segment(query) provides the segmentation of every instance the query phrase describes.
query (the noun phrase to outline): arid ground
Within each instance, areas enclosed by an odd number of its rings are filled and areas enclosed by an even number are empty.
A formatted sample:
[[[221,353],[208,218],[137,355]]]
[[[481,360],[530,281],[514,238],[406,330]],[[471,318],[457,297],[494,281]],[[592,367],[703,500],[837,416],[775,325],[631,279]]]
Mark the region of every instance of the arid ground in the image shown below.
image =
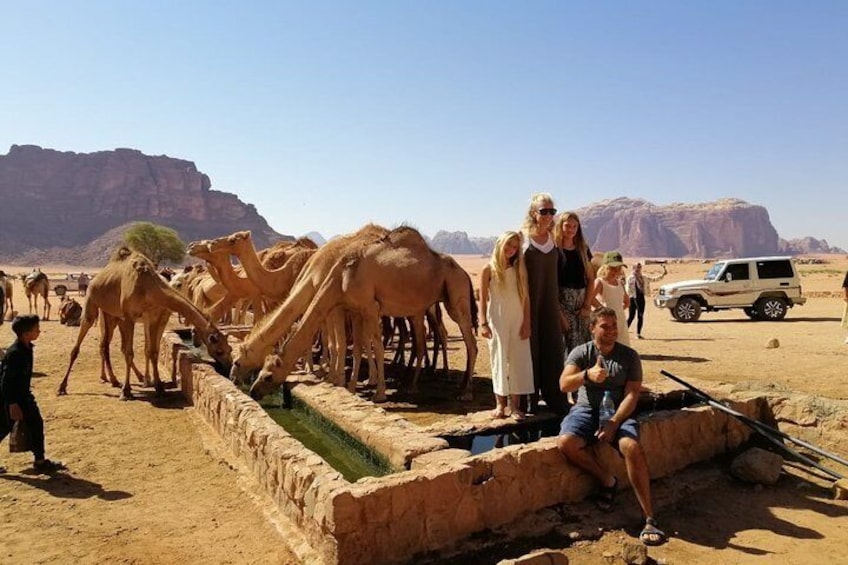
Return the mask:
[[[119,391],[99,382],[98,329],[89,333],[70,381],[68,397],[54,395],[78,330],[58,325],[55,319],[44,323],[36,351],[34,389],[46,421],[48,455],[65,461],[70,471],[52,478],[33,474],[29,454],[9,454],[6,441],[0,447],[0,463],[9,469],[0,479],[0,563],[291,563],[295,558],[277,529],[274,513],[199,420],[172,391],[165,399],[155,400],[149,390],[137,389],[137,401],[118,402]],[[839,324],[843,306],[840,287],[848,259],[828,256],[826,264],[800,266],[807,305],[792,309],[784,322],[750,322],[742,312],[705,314],[697,324],[674,323],[668,313],[648,306],[644,340],[633,342],[645,360],[646,386],[663,390],[675,387],[657,373],[662,367],[707,389],[714,383],[747,383],[753,388],[773,385],[835,399],[848,400],[848,346]],[[755,488],[731,480],[720,463],[710,463],[655,483],[657,516],[672,538],[667,545],[649,550],[651,557],[675,564],[844,563],[848,537],[848,503],[831,500],[826,482],[791,468],[775,487]],[[602,516],[592,512],[589,504],[560,510],[560,518],[572,529],[587,532],[607,529],[597,542],[581,542],[566,550],[574,563],[609,563],[602,553],[615,552],[621,539],[630,537],[639,520],[632,494],[619,497],[620,512]],[[709,265],[694,262],[669,265],[668,281],[701,277]],[[482,339],[475,391],[484,391],[489,372],[486,346]],[[452,370],[465,364],[460,341],[451,340]],[[409,410],[409,418],[424,423],[444,415]],[[485,259],[462,257],[463,265],[476,275]],[[0,344],[9,345],[13,337],[8,323],[0,327]],[[16,282],[16,310],[26,312],[26,298]],[[474,409],[492,405],[488,395],[477,394]],[[76,268],[41,265],[45,272],[80,271]],[[112,345],[117,370],[124,371],[120,353]],[[765,343],[772,337],[779,339],[781,347],[767,350]],[[29,269],[1,266],[9,274]],[[846,457],[848,448],[827,445]],[[59,298],[51,296],[57,313]]]

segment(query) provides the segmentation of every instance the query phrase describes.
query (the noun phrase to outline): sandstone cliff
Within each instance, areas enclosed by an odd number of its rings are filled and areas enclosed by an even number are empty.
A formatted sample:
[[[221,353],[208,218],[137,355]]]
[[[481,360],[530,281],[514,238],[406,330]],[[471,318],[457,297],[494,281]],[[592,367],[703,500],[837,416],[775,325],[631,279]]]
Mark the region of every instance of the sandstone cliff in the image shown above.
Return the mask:
[[[253,205],[242,203],[236,195],[211,189],[211,180],[189,161],[162,156],[149,156],[133,149],[119,149],[88,154],[50,150],[30,145],[13,145],[6,156],[0,155],[0,246],[0,258],[6,262],[21,262],[25,255],[59,253],[63,250],[86,246],[113,229],[133,221],[150,221],[176,229],[184,241],[213,237],[244,229],[251,229],[257,246],[266,246],[284,237],[272,230]],[[102,264],[108,257],[108,253],[101,258],[92,259],[94,264]]]
[[[601,250],[619,249],[625,256],[694,257],[714,257],[771,255],[779,252],[778,235],[771,223],[766,209],[737,199],[725,199],[708,203],[659,206],[641,199],[618,198],[604,201],[576,210],[581,218],[585,235],[592,249]]]
[[[839,247],[831,247],[826,240],[821,240],[811,237],[804,237],[804,238],[789,240],[779,239],[779,245],[780,253],[792,255],[809,254],[823,254],[838,253],[843,254],[847,252]]]

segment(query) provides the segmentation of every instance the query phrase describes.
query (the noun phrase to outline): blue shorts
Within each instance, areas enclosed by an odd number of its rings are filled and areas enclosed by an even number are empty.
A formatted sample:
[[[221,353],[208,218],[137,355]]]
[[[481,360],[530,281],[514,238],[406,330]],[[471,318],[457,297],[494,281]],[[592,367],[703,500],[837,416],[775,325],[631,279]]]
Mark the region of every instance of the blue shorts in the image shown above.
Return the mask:
[[[597,441],[595,434],[598,430],[599,424],[598,413],[593,411],[589,404],[578,404],[573,406],[561,423],[560,435],[570,434],[582,438],[588,446]],[[627,418],[618,428],[613,444],[617,447],[619,440],[623,437],[628,437],[638,441],[639,433],[639,423],[633,418]]]

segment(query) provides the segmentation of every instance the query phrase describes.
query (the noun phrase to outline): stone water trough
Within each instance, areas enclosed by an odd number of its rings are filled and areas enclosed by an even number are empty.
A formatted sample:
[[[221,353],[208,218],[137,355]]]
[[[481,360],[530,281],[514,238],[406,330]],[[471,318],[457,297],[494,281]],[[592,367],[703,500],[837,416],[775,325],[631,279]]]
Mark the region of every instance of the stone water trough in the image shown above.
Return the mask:
[[[590,477],[564,462],[555,445],[555,438],[545,438],[530,444],[512,445],[474,456],[468,451],[450,448],[445,440],[342,389],[323,383],[297,383],[291,390],[297,399],[388,461],[395,472],[379,477],[366,477],[350,482],[276,423],[256,402],[198,358],[174,332],[163,336],[161,365],[175,370],[183,393],[195,409],[253,475],[284,515],[296,524],[312,549],[308,561],[349,565],[403,563],[417,555],[440,555],[475,533],[501,526],[550,506],[581,501],[594,487]],[[705,460],[735,448],[749,437],[749,429],[721,412],[705,406],[654,412],[641,417],[643,445],[650,464],[652,478],[666,477],[693,463]],[[736,409],[754,418],[768,415],[768,403],[758,397],[734,404]],[[609,446],[600,446],[602,456],[615,468],[618,477],[626,477],[622,461]]]

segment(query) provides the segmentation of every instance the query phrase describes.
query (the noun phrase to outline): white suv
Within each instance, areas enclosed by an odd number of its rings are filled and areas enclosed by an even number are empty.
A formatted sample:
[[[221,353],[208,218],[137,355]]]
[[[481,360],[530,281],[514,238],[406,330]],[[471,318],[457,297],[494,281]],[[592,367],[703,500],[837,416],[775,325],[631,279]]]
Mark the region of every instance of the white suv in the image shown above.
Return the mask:
[[[686,281],[663,285],[654,301],[658,308],[668,308],[675,319],[682,322],[692,322],[698,320],[702,311],[713,311],[740,308],[752,319],[767,320],[780,320],[784,318],[789,308],[795,305],[803,305],[807,300],[802,294],[798,273],[792,257],[759,257],[724,260],[714,264],[703,279]]]

